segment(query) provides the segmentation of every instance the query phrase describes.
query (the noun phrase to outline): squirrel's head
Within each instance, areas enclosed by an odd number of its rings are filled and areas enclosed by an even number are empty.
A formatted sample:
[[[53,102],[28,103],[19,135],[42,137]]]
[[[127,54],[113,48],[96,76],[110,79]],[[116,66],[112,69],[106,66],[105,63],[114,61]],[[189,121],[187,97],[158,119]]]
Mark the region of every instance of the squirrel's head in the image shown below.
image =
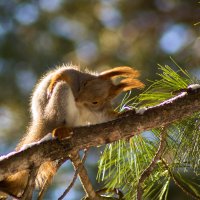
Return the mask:
[[[144,84],[137,79],[140,75],[138,71],[130,67],[118,67],[102,72],[100,75],[96,76],[92,79],[91,80],[87,80],[81,85],[80,89],[76,98],[76,101],[79,105],[79,103],[83,104],[89,108],[100,109],[105,105],[110,104],[113,99],[122,92],[130,90],[134,88],[143,88]],[[116,84],[114,84],[113,79],[117,78],[119,77],[123,78]]]

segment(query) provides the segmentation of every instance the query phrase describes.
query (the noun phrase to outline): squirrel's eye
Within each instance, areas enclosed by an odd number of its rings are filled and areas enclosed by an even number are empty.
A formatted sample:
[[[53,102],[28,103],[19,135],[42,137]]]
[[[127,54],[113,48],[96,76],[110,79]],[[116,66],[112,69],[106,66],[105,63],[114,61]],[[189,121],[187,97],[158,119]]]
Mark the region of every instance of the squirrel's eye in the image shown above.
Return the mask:
[[[93,105],[94,103],[94,105],[99,103],[95,101],[96,102],[92,102]]]

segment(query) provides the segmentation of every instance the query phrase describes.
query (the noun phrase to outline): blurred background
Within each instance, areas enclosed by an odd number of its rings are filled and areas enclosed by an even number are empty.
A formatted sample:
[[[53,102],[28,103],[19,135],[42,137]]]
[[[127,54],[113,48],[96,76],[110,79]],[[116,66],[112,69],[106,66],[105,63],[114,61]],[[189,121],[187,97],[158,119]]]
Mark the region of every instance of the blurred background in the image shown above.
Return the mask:
[[[56,66],[60,65],[70,63],[95,71],[102,71],[114,67],[123,65],[132,66],[140,70],[142,75],[141,79],[148,85],[147,79],[155,79],[158,71],[157,64],[175,66],[170,59],[170,55],[183,68],[187,70],[194,75],[200,77],[200,4],[198,1],[180,0],[151,0],[147,1],[143,0],[101,0],[97,1],[93,0],[21,0],[0,0],[0,153],[4,154],[13,150],[16,144],[25,132],[30,119],[29,106],[30,96],[36,82],[42,74]],[[57,199],[62,193],[64,189],[72,178],[73,170],[70,163],[66,163],[60,170],[46,196],[46,199]],[[97,169],[97,163],[101,149],[92,149],[87,160],[87,164],[91,178],[98,189],[95,179]],[[78,200],[83,196],[83,192],[78,181],[65,199]],[[173,190],[173,196],[169,199],[181,199],[181,191]]]

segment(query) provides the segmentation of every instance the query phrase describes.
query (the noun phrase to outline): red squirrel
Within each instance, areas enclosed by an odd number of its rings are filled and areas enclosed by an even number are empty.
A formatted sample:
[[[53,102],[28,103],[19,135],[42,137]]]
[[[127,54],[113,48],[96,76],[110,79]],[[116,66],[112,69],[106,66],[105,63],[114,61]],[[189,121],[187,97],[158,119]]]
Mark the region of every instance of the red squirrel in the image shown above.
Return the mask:
[[[17,146],[16,151],[20,150],[23,146],[23,145],[38,141],[49,133],[53,133],[54,136],[59,137],[64,137],[62,129],[66,129],[74,127],[100,123],[115,119],[118,115],[113,110],[111,103],[114,98],[123,91],[127,91],[136,88],[141,88],[145,85],[137,79],[139,76],[139,72],[131,67],[117,67],[103,72],[99,74],[91,73],[78,70],[75,66],[62,66],[46,74],[38,83],[32,95],[31,108],[32,119],[28,131]],[[0,182],[0,191],[19,199],[22,196],[28,180],[29,172],[28,170],[24,170],[8,177]],[[41,188],[50,183],[53,176],[56,172],[55,162],[50,161],[42,164],[39,169],[36,179],[36,187]],[[121,76],[121,80],[116,85],[112,80]]]

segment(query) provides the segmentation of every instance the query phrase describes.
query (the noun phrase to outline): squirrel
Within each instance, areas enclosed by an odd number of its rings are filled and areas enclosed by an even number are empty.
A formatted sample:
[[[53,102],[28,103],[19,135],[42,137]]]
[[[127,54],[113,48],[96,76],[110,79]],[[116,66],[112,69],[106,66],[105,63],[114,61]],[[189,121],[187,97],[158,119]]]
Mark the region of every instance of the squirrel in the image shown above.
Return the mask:
[[[117,67],[103,72],[99,74],[92,73],[84,71],[80,71],[76,66],[68,66],[64,65],[46,74],[39,82],[36,86],[31,99],[31,122],[26,134],[17,146],[15,151],[19,151],[24,145],[41,140],[45,136],[49,133],[53,133],[53,136],[60,138],[66,137],[66,129],[70,130],[70,128],[80,126],[100,123],[115,119],[119,115],[112,109],[112,100],[123,91],[127,91],[133,88],[141,88],[145,85],[141,81],[137,79],[140,75],[138,71],[130,67]],[[22,196],[27,184],[30,170],[24,170],[10,176],[0,182],[0,191],[19,199]],[[42,164],[39,168],[35,183],[37,188],[42,188],[46,184],[50,184],[52,178],[56,172],[56,165],[54,161],[49,161]],[[119,77],[122,79],[116,84],[112,80]]]

